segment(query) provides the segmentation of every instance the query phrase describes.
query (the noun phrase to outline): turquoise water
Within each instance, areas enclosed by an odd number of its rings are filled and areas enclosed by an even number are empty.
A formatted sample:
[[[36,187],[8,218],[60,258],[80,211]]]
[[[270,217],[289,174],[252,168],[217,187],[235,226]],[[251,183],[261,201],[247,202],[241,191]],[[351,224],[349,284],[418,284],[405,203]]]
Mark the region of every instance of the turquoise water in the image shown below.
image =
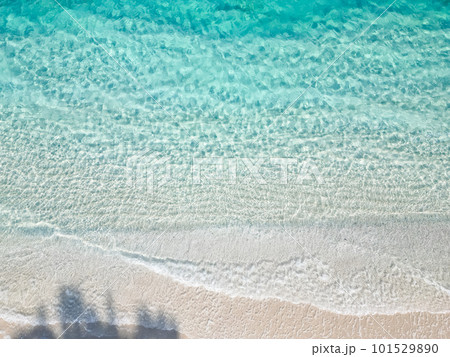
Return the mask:
[[[130,250],[145,260],[154,255],[156,231],[180,233],[178,244],[205,236],[205,241],[244,237],[236,245],[262,244],[262,236],[278,237],[282,227],[303,231],[299,238],[320,256],[313,241],[341,243],[347,239],[354,245],[387,254],[386,267],[403,254],[409,258],[406,276],[433,282],[433,310],[442,310],[448,300],[449,277],[444,268],[448,257],[449,215],[450,126],[448,108],[450,68],[449,45],[450,4],[446,1],[397,1],[385,12],[391,1],[340,0],[298,1],[68,1],[39,0],[33,1],[0,1],[0,232],[4,245],[43,239],[71,238],[76,252],[94,246],[110,255]],[[246,295],[237,280],[220,278],[220,272],[233,270],[242,275],[242,269],[225,264],[215,272],[214,263],[223,259],[208,243],[205,250],[184,257],[172,248],[159,248],[162,261],[149,263],[153,268],[187,283],[210,281],[208,286]],[[295,301],[314,301],[315,284],[303,293],[295,290],[309,278],[296,269],[293,280],[274,287],[258,282],[248,288],[252,296],[274,296]],[[267,281],[281,274],[277,263],[297,266],[302,252],[269,255],[270,248],[261,249],[263,258],[268,253],[272,263],[255,268]],[[367,292],[365,306],[395,311],[402,300],[400,282],[394,295],[374,301]],[[316,296],[318,306],[346,310],[344,298],[333,301],[324,295],[322,301]],[[437,233],[421,243],[418,226]],[[196,278],[196,273],[187,276],[183,271],[210,271],[210,278]],[[245,254],[234,253],[224,260],[245,262]],[[181,262],[177,267],[163,261],[166,254]],[[423,302],[419,296],[405,309],[417,309]],[[310,232],[315,227],[334,227],[327,233]],[[322,277],[333,274],[324,262]],[[292,160],[284,172],[280,159]],[[380,228],[388,224],[397,225],[391,229]],[[116,250],[108,250],[112,239]],[[224,243],[223,251],[234,251]],[[402,241],[414,242],[405,248]],[[364,285],[363,276],[355,279]],[[256,174],[250,167],[256,163]]]

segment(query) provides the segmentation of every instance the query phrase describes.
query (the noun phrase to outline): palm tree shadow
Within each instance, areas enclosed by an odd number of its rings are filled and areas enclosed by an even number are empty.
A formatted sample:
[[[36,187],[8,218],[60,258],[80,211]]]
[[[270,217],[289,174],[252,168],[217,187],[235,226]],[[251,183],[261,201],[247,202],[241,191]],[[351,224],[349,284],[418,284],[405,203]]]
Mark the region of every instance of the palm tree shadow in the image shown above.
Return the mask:
[[[116,323],[116,315],[111,296],[107,296],[107,308],[108,314],[106,322],[101,322],[97,313],[94,309],[85,302],[79,290],[73,287],[67,286],[61,289],[58,297],[57,314],[61,328],[60,333],[53,330],[48,322],[44,308],[39,308],[37,312],[37,322],[36,326],[30,329],[19,333],[15,338],[23,338],[42,339],[53,338],[76,339],[88,339],[101,338],[106,339],[129,338],[159,338],[163,339],[174,338],[178,338],[178,333],[175,324],[160,312],[156,318],[152,318],[150,313],[142,306],[137,312],[136,327],[134,333],[120,335]],[[163,329],[159,328],[161,326],[165,327]]]
[[[97,313],[90,307],[86,305],[79,291],[73,288],[68,287],[61,290],[59,296],[58,313],[62,329],[62,333],[61,337],[68,339],[91,338],[118,338],[117,329],[111,328],[110,324],[104,324],[100,322]]]
[[[179,338],[178,332],[176,330],[174,324],[170,321],[161,313],[157,315],[156,319],[152,318],[149,312],[144,308],[146,307],[141,307],[137,312],[137,329],[133,338],[140,339],[175,339]],[[163,326],[166,328],[164,329],[157,328],[153,326]]]
[[[37,325],[28,331],[20,333],[17,337],[23,339],[52,339],[56,337],[52,331],[48,326],[46,315],[44,308],[40,307],[37,314]]]

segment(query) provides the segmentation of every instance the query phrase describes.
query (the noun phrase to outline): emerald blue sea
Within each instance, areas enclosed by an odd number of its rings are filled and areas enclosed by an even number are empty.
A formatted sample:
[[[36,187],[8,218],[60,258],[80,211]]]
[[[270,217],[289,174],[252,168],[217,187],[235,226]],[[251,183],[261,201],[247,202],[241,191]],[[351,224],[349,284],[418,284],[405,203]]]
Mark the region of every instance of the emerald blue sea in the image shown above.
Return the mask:
[[[38,305],[61,286],[75,283],[88,296],[95,296],[91,286],[77,275],[84,263],[77,260],[95,253],[99,274],[96,286],[102,286],[101,276],[111,269],[100,257],[113,257],[131,266],[137,264],[186,284],[224,292],[233,296],[268,297],[307,303],[345,313],[449,310],[450,176],[450,5],[448,1],[294,0],[173,0],[0,0],[0,237],[2,269],[0,276],[0,316],[31,316]],[[32,275],[43,262],[72,265],[62,252],[74,258],[72,272],[58,275],[58,267]],[[28,301],[20,296],[31,288]]]

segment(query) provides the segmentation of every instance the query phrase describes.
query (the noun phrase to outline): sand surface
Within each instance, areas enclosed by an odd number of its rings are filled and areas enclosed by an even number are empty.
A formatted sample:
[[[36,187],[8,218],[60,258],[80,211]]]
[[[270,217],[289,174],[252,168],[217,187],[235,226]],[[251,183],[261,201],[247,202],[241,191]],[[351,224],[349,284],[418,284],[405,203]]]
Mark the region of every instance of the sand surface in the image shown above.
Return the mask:
[[[321,310],[311,305],[283,302],[275,299],[255,300],[249,298],[233,297],[196,287],[190,287],[174,282],[170,278],[138,269],[126,273],[106,295],[115,297],[114,304],[123,311],[112,319],[104,316],[99,311],[98,316],[104,322],[96,326],[88,323],[81,318],[81,323],[73,325],[65,337],[118,337],[127,338],[134,337],[153,338],[158,337],[173,338],[177,337],[194,338],[450,338],[450,321],[448,313],[439,314],[426,312],[386,315],[381,314],[361,316],[343,315]],[[0,337],[36,337],[35,333],[42,335],[44,330],[40,327],[0,320]],[[61,323],[47,325],[52,337],[57,337],[63,329]],[[93,303],[85,302],[101,311],[103,296]],[[126,321],[128,317],[137,322],[123,325],[119,320]],[[141,319],[143,305],[146,309],[146,318]],[[129,314],[123,314],[127,303]],[[39,325],[39,318],[35,317],[35,323]],[[51,310],[51,304],[43,309]],[[166,325],[163,329],[151,326],[161,326]]]
[[[0,274],[0,337],[58,337],[65,329],[69,328],[63,337],[118,337],[255,338],[450,338],[450,313],[432,311],[411,312],[388,314],[382,313],[368,314],[359,298],[352,303],[357,307],[358,314],[347,314],[320,308],[312,304],[291,302],[274,298],[259,298],[255,296],[242,296],[224,292],[211,286],[207,288],[199,281],[197,285],[187,284],[168,275],[153,271],[147,265],[134,262],[89,246],[81,249],[70,240],[49,238],[41,240],[28,238],[21,240],[20,248],[13,239],[10,246],[6,240],[0,256],[5,263]],[[384,290],[373,285],[365,287],[377,293]],[[75,325],[70,324],[82,314]],[[436,294],[432,299],[439,299],[440,295]]]

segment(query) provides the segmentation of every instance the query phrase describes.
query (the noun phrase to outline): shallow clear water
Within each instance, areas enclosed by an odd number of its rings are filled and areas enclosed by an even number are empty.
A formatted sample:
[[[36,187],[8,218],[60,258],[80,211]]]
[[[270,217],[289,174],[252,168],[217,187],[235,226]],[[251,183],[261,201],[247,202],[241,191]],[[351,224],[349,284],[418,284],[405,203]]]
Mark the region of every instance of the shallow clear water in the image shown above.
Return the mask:
[[[369,27],[391,2],[353,1],[60,1],[66,12],[53,0],[32,1],[2,1],[0,5],[0,227],[5,259],[15,260],[11,250],[35,240],[51,247],[55,240],[67,238],[76,254],[93,246],[107,254],[139,262],[183,282],[254,297],[276,297],[343,311],[362,312],[348,305],[353,297],[329,298],[342,284],[361,298],[365,311],[425,310],[427,303],[436,312],[448,307],[448,277],[450,127],[448,112],[449,56],[449,5],[447,1],[398,1]],[[367,262],[368,278],[341,268],[330,253],[341,243],[355,250],[364,249],[368,239],[379,258]],[[360,287],[371,283],[376,291],[380,275],[389,274],[392,264],[406,276],[393,285],[391,295],[375,294]],[[404,288],[408,279],[417,279],[428,293],[413,298]],[[199,237],[207,243],[183,255],[175,248],[195,242]],[[309,256],[293,241],[297,239],[316,253],[309,263],[301,263]],[[159,246],[159,233],[175,232],[179,237]],[[421,243],[417,227],[428,227],[433,235]],[[249,264],[262,261],[251,267],[260,278],[243,279]],[[6,295],[11,294],[7,276],[1,276]],[[338,277],[340,284],[331,283],[327,276]],[[243,249],[230,249],[230,239]],[[329,257],[320,249],[328,243]],[[425,265],[427,250],[433,258]]]

